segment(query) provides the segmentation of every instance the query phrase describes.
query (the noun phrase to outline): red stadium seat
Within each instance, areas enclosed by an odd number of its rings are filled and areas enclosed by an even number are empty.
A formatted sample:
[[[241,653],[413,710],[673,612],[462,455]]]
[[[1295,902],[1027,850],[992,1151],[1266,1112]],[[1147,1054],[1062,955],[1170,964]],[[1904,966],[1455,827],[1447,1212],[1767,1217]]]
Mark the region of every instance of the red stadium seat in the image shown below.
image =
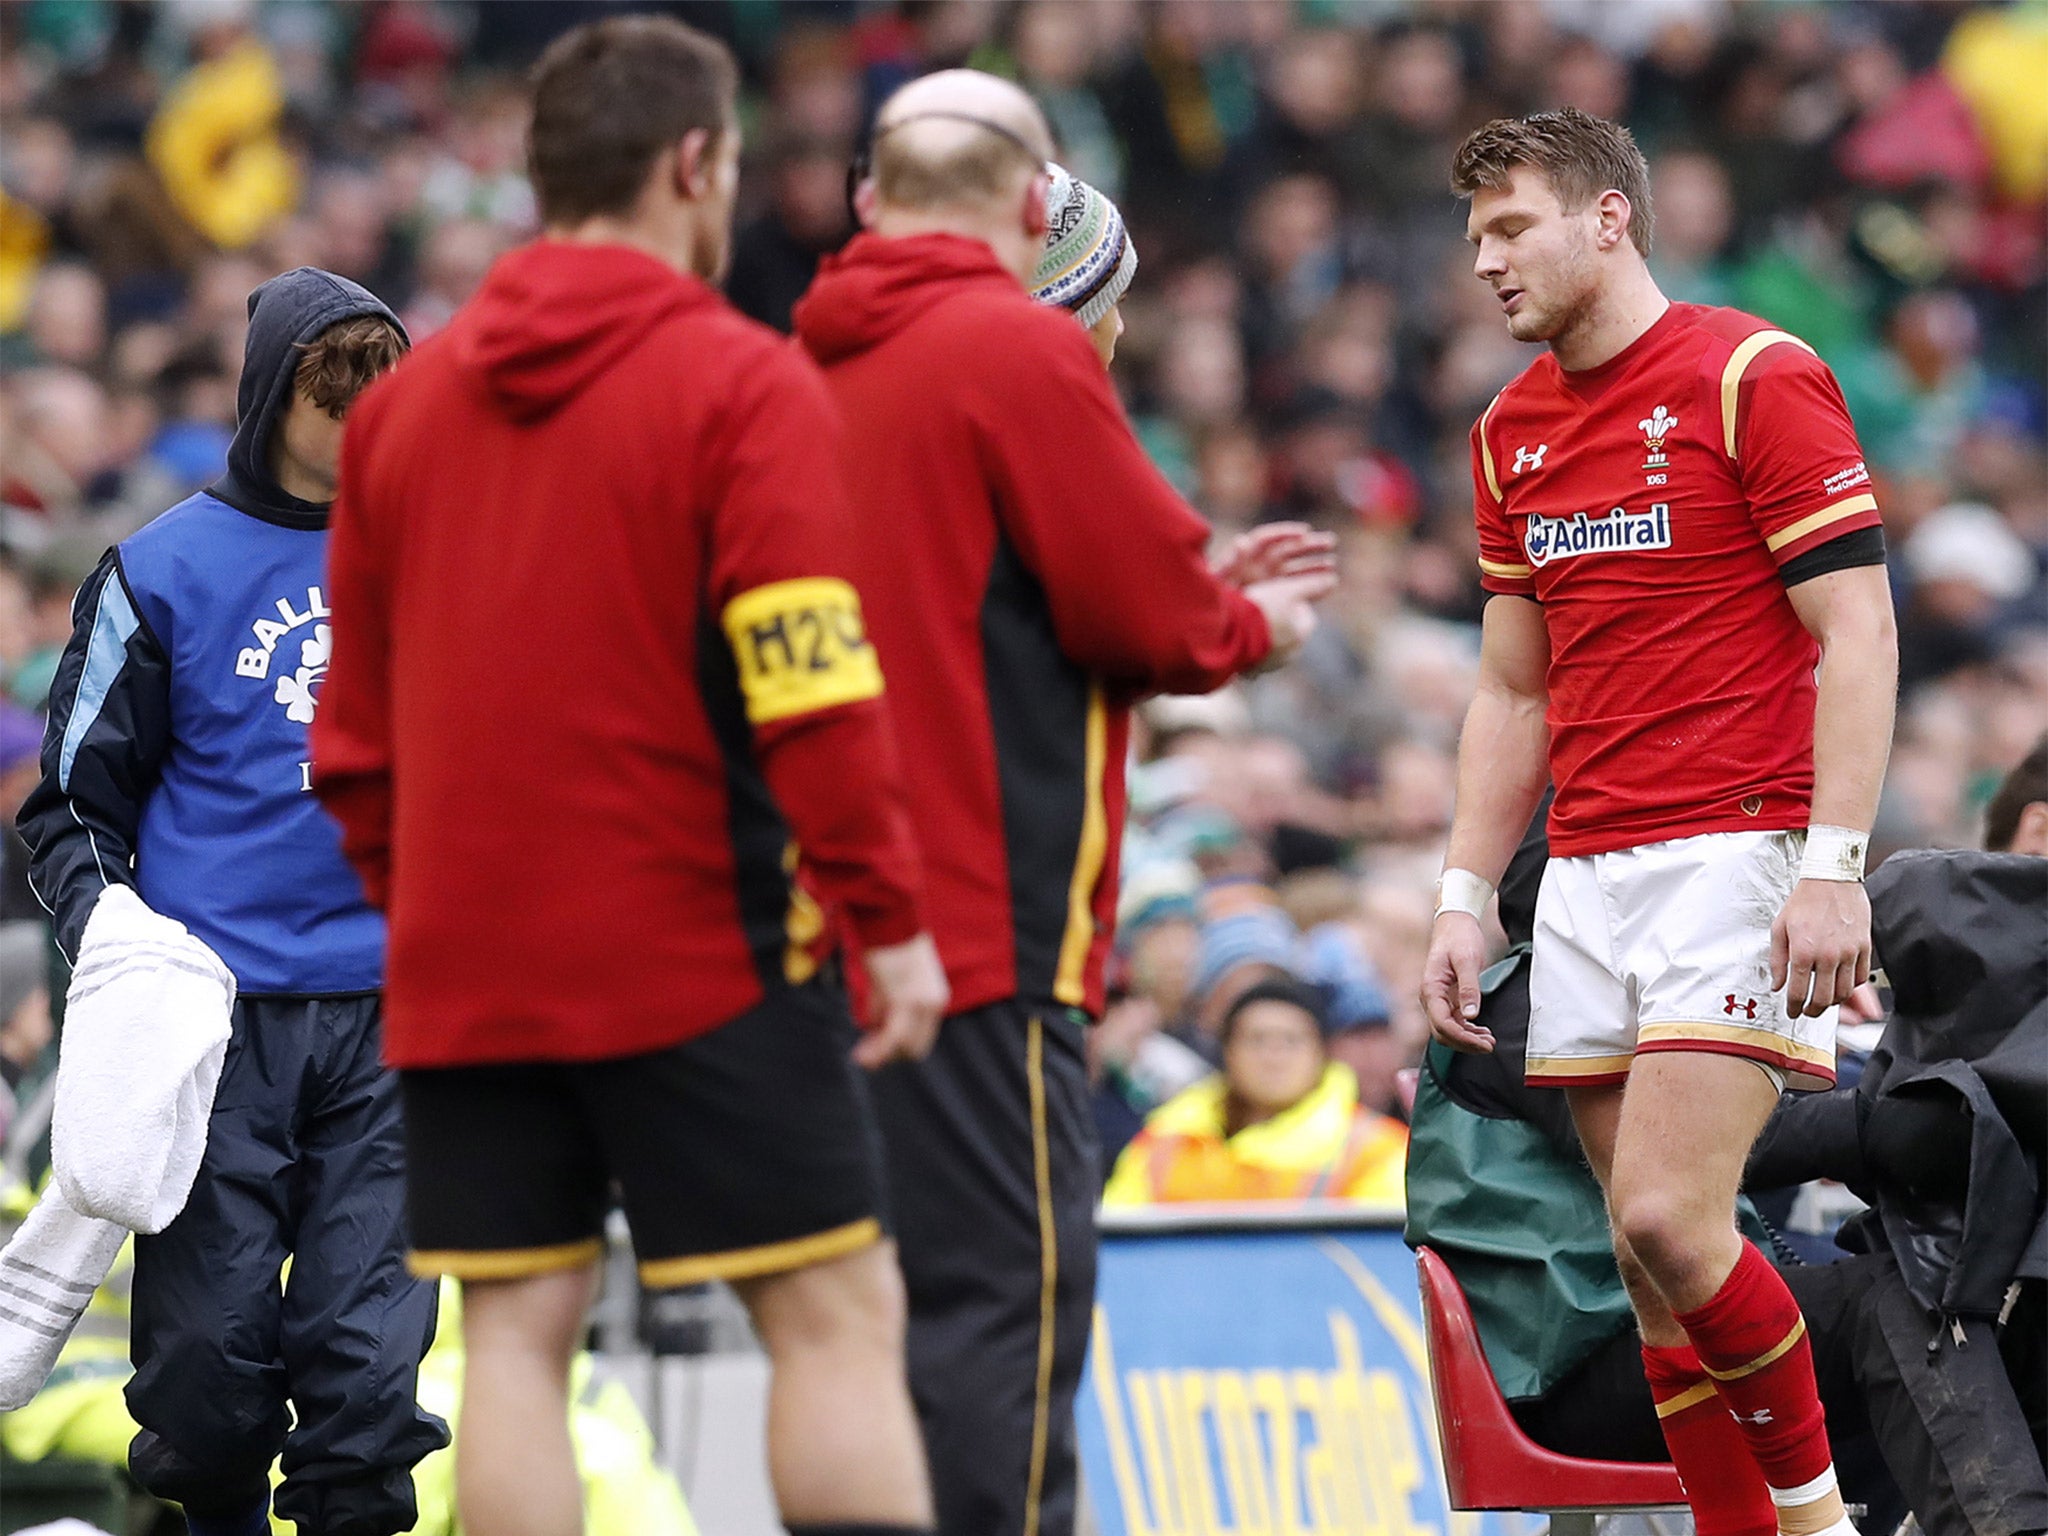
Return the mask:
[[[1684,1494],[1676,1472],[1670,1465],[1583,1460],[1559,1455],[1534,1444],[1514,1421],[1486,1359],[1463,1291],[1442,1258],[1425,1246],[1418,1251],[1418,1276],[1450,1507],[1460,1511],[1517,1511],[1571,1514],[1684,1507]],[[1553,1522],[1554,1531],[1568,1529],[1563,1522]]]

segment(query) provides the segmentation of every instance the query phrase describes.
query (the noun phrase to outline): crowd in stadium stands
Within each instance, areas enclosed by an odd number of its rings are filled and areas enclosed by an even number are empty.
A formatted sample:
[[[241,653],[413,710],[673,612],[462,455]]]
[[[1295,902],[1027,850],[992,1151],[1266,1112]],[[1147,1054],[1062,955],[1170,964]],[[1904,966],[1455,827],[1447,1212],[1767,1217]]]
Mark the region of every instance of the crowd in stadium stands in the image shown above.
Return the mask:
[[[1092,1040],[1108,1157],[1163,1103],[1223,1062],[1224,1020],[1248,986],[1293,977],[1323,986],[1328,1061],[1354,1077],[1364,1110],[1399,1116],[1398,1078],[1426,1037],[1416,996],[1451,797],[1454,738],[1474,681],[1479,606],[1465,434],[1495,392],[1536,355],[1510,340],[1462,240],[1465,211],[1445,185],[1452,146],[1488,116],[1568,104],[1628,122],[1650,157],[1656,197],[1653,271],[1672,299],[1739,305],[1811,341],[1842,381],[1879,487],[1900,615],[1904,699],[1875,849],[1972,843],[1984,797],[2048,725],[2048,404],[2044,404],[2048,18],[2039,6],[1563,0],[1063,0],[639,5],[30,0],[0,8],[0,682],[0,821],[9,817],[78,582],[104,547],[219,473],[231,435],[248,291],[302,262],[350,275],[389,301],[418,341],[460,307],[498,254],[534,233],[519,72],[556,32],[601,10],[666,10],[729,39],[745,64],[747,157],[730,294],[750,314],[785,329],[819,257],[849,235],[844,169],[878,100],[915,74],[959,62],[1013,76],[1043,103],[1071,169],[1120,203],[1141,259],[1114,374],[1141,442],[1223,535],[1285,515],[1338,533],[1343,581],[1301,665],[1219,695],[1148,705],[1133,788],[1116,1000]],[[0,1061],[32,1054],[46,1029],[31,995],[0,1021]],[[0,918],[34,917],[16,842],[0,844]]]

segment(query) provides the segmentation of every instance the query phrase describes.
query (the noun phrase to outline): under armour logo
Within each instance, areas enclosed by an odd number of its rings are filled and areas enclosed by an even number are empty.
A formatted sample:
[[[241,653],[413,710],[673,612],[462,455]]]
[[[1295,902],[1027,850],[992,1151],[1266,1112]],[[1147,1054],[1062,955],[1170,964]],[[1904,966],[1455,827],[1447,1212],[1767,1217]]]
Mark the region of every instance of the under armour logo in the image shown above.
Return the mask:
[[[1549,445],[1545,443],[1537,446],[1533,451],[1525,447],[1518,447],[1511,472],[1519,473],[1527,469],[1540,469]]]
[[[1755,1020],[1759,1001],[1753,998],[1739,1000],[1733,993],[1725,995],[1724,1013],[1730,1016],[1735,1015],[1739,1009],[1744,1010],[1744,1016],[1750,1020]]]
[[[1775,1421],[1771,1409],[1765,1408],[1747,1415],[1731,1412],[1731,1416],[1739,1422],[1760,1427],[1769,1425]]]

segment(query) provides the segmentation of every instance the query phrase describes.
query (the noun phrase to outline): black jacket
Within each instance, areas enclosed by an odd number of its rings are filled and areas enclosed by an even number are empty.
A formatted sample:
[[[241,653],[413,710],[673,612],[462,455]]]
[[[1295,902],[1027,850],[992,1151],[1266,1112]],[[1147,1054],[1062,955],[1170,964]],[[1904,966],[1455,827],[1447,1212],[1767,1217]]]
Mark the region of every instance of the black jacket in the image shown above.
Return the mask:
[[[1765,1187],[1830,1176],[1846,1184],[1874,1208],[1846,1226],[1839,1241],[1851,1251],[1892,1250],[1916,1302],[1947,1317],[1995,1316],[2012,1279],[2048,1276],[2048,1230],[2043,1223],[2043,1171],[2048,1149],[2048,861],[2019,855],[1928,851],[1894,855],[1869,877],[1875,952],[1894,991],[1893,1016],[1859,1084],[1824,1094],[1786,1098],[1749,1159],[1748,1184]]]

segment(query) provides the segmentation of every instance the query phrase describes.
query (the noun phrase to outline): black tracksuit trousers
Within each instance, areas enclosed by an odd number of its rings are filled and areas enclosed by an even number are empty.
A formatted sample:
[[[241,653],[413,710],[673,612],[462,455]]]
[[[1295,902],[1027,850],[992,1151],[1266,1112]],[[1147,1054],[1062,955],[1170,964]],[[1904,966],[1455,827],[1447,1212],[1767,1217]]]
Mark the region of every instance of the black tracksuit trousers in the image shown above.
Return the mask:
[[[136,1370],[125,1395],[140,1431],[130,1447],[131,1470],[150,1493],[222,1519],[250,1508],[268,1491],[270,1466],[282,1451],[284,1480],[274,1507],[306,1536],[392,1536],[416,1523],[411,1468],[428,1452],[448,1443],[448,1427],[416,1402],[417,1367],[433,1336],[437,1292],[406,1272],[403,1144],[396,1077],[381,1068],[378,1000],[371,995],[313,999],[247,998],[238,1001],[201,1167],[185,1210],[161,1233],[136,1239],[131,1351]]]
[[[949,1017],[926,1061],[883,1068],[873,1078],[873,1096],[885,1146],[888,1197],[909,1295],[908,1373],[927,1445],[942,1536],[1071,1536],[1076,1519],[1077,1473],[1073,1406],[1086,1355],[1096,1276],[1095,1207],[1102,1181],[1083,1047],[1085,1027],[1067,1009],[1012,1000]]]

